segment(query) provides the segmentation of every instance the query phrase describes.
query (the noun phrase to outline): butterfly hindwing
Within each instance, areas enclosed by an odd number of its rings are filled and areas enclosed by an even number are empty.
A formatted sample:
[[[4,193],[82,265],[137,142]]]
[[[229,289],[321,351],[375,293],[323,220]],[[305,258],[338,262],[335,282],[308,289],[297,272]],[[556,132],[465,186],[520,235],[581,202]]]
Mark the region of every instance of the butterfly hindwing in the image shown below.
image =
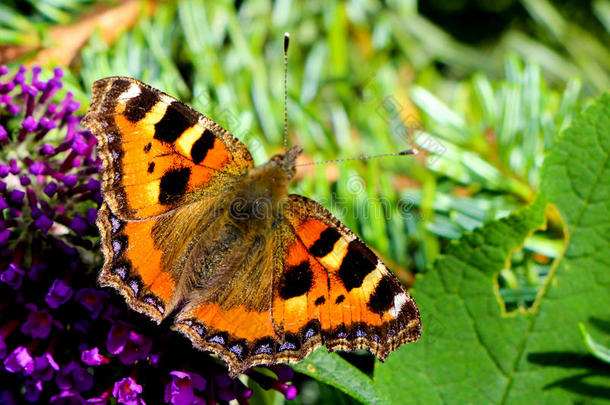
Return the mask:
[[[158,322],[167,316],[190,292],[192,288],[190,280],[200,270],[188,261],[191,255],[190,250],[197,239],[197,235],[203,235],[218,219],[215,209],[218,198],[213,196],[177,208],[161,216],[139,221],[125,221],[111,211],[105,201],[98,213],[97,222],[102,234],[102,249],[105,259],[105,263],[99,277],[101,286],[112,286],[122,294],[133,309],[146,314]]]
[[[294,237],[285,247],[283,271],[275,283],[272,311],[274,325],[289,333],[302,333],[298,326],[319,322],[321,340],[329,350],[351,350],[362,348],[369,350],[382,360],[393,350],[403,343],[417,340],[421,333],[421,322],[419,312],[413,300],[398,280],[369,248],[327,210],[315,201],[296,195],[290,195],[284,214],[294,233]],[[306,336],[301,336],[301,340],[305,341]]]
[[[103,186],[106,200],[112,211],[124,220],[140,220],[160,215],[205,194],[206,190],[235,177],[253,166],[252,159],[246,147],[228,132],[196,111],[166,94],[134,79],[121,77],[111,77],[96,81],[93,86],[92,102],[84,123],[97,136],[99,143],[98,151],[104,163]]]
[[[174,295],[176,283],[170,272],[164,271],[162,263],[162,253],[155,245],[151,236],[152,230],[158,220],[152,219],[146,221],[128,222],[113,214],[108,205],[104,203],[98,213],[98,224],[102,232],[102,248],[105,258],[105,264],[100,274],[99,279],[101,286],[113,286],[123,295],[130,307],[149,316],[159,323],[168,312],[168,307]]]

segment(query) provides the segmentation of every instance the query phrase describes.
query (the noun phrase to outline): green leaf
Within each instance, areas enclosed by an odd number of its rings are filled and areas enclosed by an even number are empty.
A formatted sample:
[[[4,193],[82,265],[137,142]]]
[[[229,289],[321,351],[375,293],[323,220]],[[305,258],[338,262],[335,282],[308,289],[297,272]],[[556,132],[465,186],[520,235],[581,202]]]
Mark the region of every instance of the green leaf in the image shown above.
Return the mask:
[[[507,378],[518,356],[518,344],[525,333],[527,327],[524,316],[505,316],[497,291],[496,279],[498,272],[505,267],[511,252],[521,247],[526,237],[543,223],[545,202],[540,197],[533,205],[499,221],[489,223],[483,227],[465,235],[457,242],[449,246],[443,257],[437,260],[433,270],[418,278],[414,295],[422,313],[423,333],[420,342],[405,346],[395,353],[391,354],[385,364],[379,364],[375,373],[376,385],[389,396],[394,403],[402,403],[406,400],[412,403],[500,403]]]
[[[465,235],[458,242],[451,245],[430,271],[418,277],[413,294],[422,312],[423,332],[421,342],[404,346],[375,369],[376,386],[395,403],[507,403],[511,404],[540,403],[610,402],[610,374],[595,368],[581,338],[578,326],[580,320],[610,319],[610,222],[607,217],[610,210],[610,95],[605,95],[588,110],[576,118],[572,126],[555,142],[544,164],[542,178],[542,193],[531,206]],[[559,262],[555,262],[532,310],[506,314],[498,295],[496,276],[509,262],[511,252],[521,247],[529,234],[543,223],[545,197],[561,214],[569,241]]]
[[[604,346],[596,342],[592,337],[587,331],[583,323],[579,323],[579,327],[585,343],[590,353],[599,359],[605,362],[610,364],[610,348]]]
[[[372,380],[366,375],[341,357],[335,353],[328,353],[323,349],[319,349],[313,353],[300,363],[293,365],[295,370],[327,384],[335,387],[361,401],[365,403],[374,404],[387,404],[388,400],[374,385]]]

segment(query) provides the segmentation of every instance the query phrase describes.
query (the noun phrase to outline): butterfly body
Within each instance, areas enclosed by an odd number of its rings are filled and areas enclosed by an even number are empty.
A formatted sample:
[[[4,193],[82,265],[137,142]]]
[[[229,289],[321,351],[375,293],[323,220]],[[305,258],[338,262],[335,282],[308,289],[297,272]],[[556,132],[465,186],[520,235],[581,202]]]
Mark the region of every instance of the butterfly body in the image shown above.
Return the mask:
[[[404,342],[417,340],[422,332],[417,306],[395,277],[371,250],[321,205],[305,197],[289,194],[288,189],[301,148],[295,147],[255,168],[251,156],[243,144],[215,123],[171,97],[134,79],[112,76],[94,83],[92,103],[84,122],[99,139],[98,149],[103,161],[102,181],[105,200],[98,217],[105,263],[99,278],[101,284],[114,287],[125,297],[129,306],[158,322],[175,313],[175,327],[189,337],[197,348],[215,353],[225,359],[234,374],[254,365],[298,361],[324,343],[329,350],[366,348],[382,359]]]

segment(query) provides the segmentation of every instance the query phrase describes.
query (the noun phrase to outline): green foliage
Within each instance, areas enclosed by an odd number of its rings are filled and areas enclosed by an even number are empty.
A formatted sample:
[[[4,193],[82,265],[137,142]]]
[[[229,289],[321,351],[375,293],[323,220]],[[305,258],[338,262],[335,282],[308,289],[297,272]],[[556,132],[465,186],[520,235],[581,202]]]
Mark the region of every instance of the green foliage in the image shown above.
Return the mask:
[[[52,46],[46,34],[52,24],[68,24],[74,22],[79,15],[89,10],[95,0],[3,0],[0,6],[0,45],[48,46]]]
[[[596,342],[592,336],[588,333],[583,323],[579,323],[579,326],[584,342],[588,349],[590,353],[602,361],[606,363],[610,364],[610,348],[604,346]]]
[[[324,349],[319,349],[313,353],[303,361],[293,366],[295,370],[335,387],[361,401],[364,403],[377,404],[386,404],[389,400],[389,396],[376,387],[368,376],[335,353],[329,354],[324,352]]]
[[[583,343],[579,330],[579,320],[610,320],[610,308],[608,260],[610,227],[606,215],[610,207],[610,164],[610,95],[605,95],[576,119],[573,124],[553,145],[543,167],[542,192],[532,205],[504,219],[491,222],[450,245],[431,270],[418,278],[413,294],[421,309],[424,328],[420,342],[404,347],[390,356],[385,364],[377,364],[371,390],[384,392],[394,403],[542,403],[607,402],[610,389],[610,371],[587,356],[587,347],[602,357],[608,350],[585,334],[587,345]],[[522,246],[527,235],[542,225],[547,197],[550,204],[558,209],[567,228],[568,242],[561,258],[557,260],[531,311],[504,312],[498,294],[495,276],[505,265],[510,253]],[[321,363],[312,365],[321,367],[323,358],[315,359]]]

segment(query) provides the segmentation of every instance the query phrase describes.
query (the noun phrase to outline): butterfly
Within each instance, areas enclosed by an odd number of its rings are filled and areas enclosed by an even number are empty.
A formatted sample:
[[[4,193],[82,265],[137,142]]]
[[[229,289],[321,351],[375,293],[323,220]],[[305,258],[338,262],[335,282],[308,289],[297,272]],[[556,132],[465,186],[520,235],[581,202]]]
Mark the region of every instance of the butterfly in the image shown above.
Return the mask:
[[[415,341],[421,336],[420,314],[414,300],[374,252],[320,204],[303,196],[288,193],[289,184],[295,173],[295,161],[303,149],[296,146],[256,167],[245,145],[216,123],[172,97],[135,79],[123,77],[109,77],[94,82],[92,89],[92,102],[83,123],[98,138],[98,152],[103,162],[102,177],[104,201],[99,212],[97,223],[101,233],[105,263],[99,275],[99,284],[115,288],[123,295],[129,307],[148,316],[158,323],[172,316],[175,328],[188,337],[196,348],[214,353],[225,360],[231,373],[235,375],[257,365],[300,361],[324,343],[329,351],[367,349],[382,360],[403,343]]]

